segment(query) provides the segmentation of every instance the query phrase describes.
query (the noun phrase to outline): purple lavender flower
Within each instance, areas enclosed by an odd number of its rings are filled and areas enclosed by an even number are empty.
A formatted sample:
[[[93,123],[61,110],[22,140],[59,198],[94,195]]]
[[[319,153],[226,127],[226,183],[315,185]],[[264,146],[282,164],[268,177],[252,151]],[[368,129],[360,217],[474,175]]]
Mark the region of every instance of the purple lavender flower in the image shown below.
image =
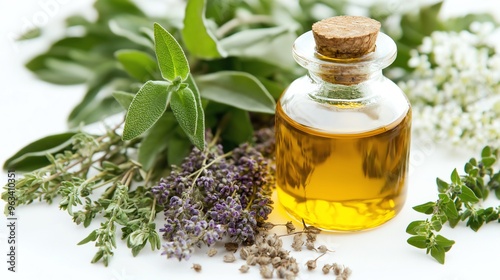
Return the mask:
[[[246,243],[253,243],[257,234],[258,224],[265,221],[272,209],[271,190],[270,182],[272,182],[268,162],[257,149],[247,144],[243,144],[232,151],[230,155],[224,155],[223,149],[221,145],[209,147],[203,152],[195,147],[179,168],[174,166],[170,175],[159,182],[158,186],[153,187],[153,192],[157,199],[158,203],[164,207],[165,221],[164,227],[160,229],[166,242],[164,246],[164,254],[168,257],[175,257],[180,260],[189,258],[195,247],[204,244],[210,246],[227,236],[235,242]],[[262,143],[261,148],[272,149]]]

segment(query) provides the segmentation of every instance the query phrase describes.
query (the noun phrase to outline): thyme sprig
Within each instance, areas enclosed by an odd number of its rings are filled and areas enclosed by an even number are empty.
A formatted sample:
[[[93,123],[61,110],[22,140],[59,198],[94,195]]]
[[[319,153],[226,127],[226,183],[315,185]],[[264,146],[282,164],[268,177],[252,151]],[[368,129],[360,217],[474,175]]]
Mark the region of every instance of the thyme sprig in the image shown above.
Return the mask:
[[[93,263],[101,260],[107,266],[116,247],[116,228],[121,226],[122,236],[135,257],[149,241],[152,250],[159,249],[161,244],[154,220],[157,212],[156,201],[150,190],[148,173],[143,170],[141,165],[129,156],[136,151],[138,140],[130,141],[122,141],[120,135],[115,131],[123,124],[119,124],[102,135],[94,135],[83,132],[75,134],[71,139],[71,147],[60,153],[54,155],[46,154],[50,164],[26,174],[17,182],[15,191],[16,205],[29,204],[36,200],[52,203],[56,197],[60,196],[59,207],[70,215],[75,223],[88,227],[94,218],[100,216],[105,219],[98,228],[94,230],[78,244],[84,244],[93,241],[98,250],[92,260]],[[145,185],[133,187],[133,181],[142,181]],[[9,190],[4,187],[5,191],[2,195],[2,199],[6,199]],[[106,188],[99,193],[101,188]]]
[[[472,157],[464,166],[465,175],[459,175],[457,169],[454,169],[451,175],[451,183],[448,183],[438,178],[436,182],[439,191],[438,198],[435,202],[429,202],[413,207],[414,210],[431,216],[430,218],[411,222],[406,229],[407,233],[414,235],[406,241],[411,245],[423,249],[440,263],[444,265],[445,259],[445,253],[451,249],[455,242],[444,237],[438,233],[446,222],[453,228],[460,222],[466,221],[466,226],[477,232],[483,224],[495,221],[500,222],[500,206],[494,207],[483,208],[481,202],[485,200],[492,191],[499,200],[500,198],[500,170],[495,171],[494,166],[499,156],[499,150],[487,146],[482,149],[480,161]]]

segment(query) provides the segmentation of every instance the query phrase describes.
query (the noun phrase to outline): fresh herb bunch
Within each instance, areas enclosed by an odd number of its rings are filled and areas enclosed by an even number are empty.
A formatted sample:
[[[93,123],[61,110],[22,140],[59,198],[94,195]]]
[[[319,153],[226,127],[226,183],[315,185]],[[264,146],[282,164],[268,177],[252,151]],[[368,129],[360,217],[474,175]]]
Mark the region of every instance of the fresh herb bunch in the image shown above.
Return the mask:
[[[227,153],[223,151],[222,146],[215,144],[217,136],[206,149],[201,151],[195,147],[179,168],[174,166],[170,175],[160,181],[159,185],[152,189],[160,205],[164,207],[164,211],[166,223],[160,230],[167,242],[163,245],[165,254],[169,257],[175,257],[180,260],[189,258],[195,247],[204,244],[210,246],[227,236],[237,243],[254,243],[259,225],[265,221],[272,210],[272,202],[271,197],[272,189],[268,161],[254,148],[245,143]]]
[[[495,171],[494,166],[497,160],[500,155],[499,150],[487,146],[482,149],[480,161],[472,158],[466,163],[464,169],[465,175],[460,176],[455,168],[451,175],[451,184],[437,178],[437,185],[439,193],[437,202],[429,202],[413,207],[414,210],[431,216],[431,218],[424,220],[415,221],[409,224],[406,231],[413,236],[408,239],[408,243],[418,248],[425,249],[427,254],[431,254],[439,263],[443,264],[445,260],[445,252],[449,251],[455,242],[437,234],[446,222],[453,228],[461,221],[466,221],[466,226],[470,227],[472,230],[477,231],[483,224],[495,221],[500,222],[500,206],[494,207],[482,208],[480,203],[486,199],[490,192],[494,192],[497,198],[500,199],[500,170]]]
[[[120,225],[122,232],[122,238],[132,250],[134,257],[149,242],[153,250],[160,248],[160,240],[154,221],[157,212],[155,199],[149,187],[151,176],[142,170],[142,166],[130,156],[137,148],[137,141],[122,141],[120,136],[116,131],[119,126],[109,129],[105,135],[99,136],[81,132],[72,135],[67,149],[60,153],[47,155],[50,164],[26,174],[17,182],[14,194],[16,198],[16,205],[29,204],[36,200],[45,201],[50,204],[56,197],[61,196],[59,204],[60,209],[67,211],[76,224],[81,224],[85,227],[90,226],[93,219],[97,217],[104,217],[104,223],[78,244],[84,244],[94,240],[98,251],[91,262],[102,260],[107,266],[116,246],[116,228]],[[142,181],[143,185],[135,187],[131,186],[133,181]],[[2,194],[2,199],[6,200],[9,194],[7,189]]]

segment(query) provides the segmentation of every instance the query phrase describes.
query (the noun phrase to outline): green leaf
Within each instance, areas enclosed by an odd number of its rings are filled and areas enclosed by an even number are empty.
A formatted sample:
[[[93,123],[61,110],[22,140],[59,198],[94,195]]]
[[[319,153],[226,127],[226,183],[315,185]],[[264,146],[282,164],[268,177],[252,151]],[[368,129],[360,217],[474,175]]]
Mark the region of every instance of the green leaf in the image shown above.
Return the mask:
[[[170,81],[174,81],[179,76],[183,81],[187,79],[190,71],[187,59],[182,49],[179,44],[171,34],[157,23],[155,23],[154,27],[155,49],[160,70],[163,78]]]
[[[467,162],[464,166],[464,170],[468,175],[470,172],[474,167],[471,163]]]
[[[95,8],[99,14],[99,19],[103,20],[109,18],[111,18],[118,14],[131,14],[140,16],[144,16],[144,14],[132,1],[128,0],[97,0],[94,5]]]
[[[30,29],[25,32],[15,39],[15,40],[20,41],[32,39],[39,37],[41,34],[41,30],[39,27],[35,27],[32,29]]]
[[[493,156],[489,156],[487,157],[483,157],[481,160],[481,161],[486,168],[488,168],[492,166],[493,166],[496,161],[496,158]]]
[[[95,230],[91,232],[87,237],[80,241],[77,245],[82,245],[87,243],[91,241],[95,241],[97,238],[97,230]]]
[[[148,49],[154,49],[153,42],[144,34],[143,29],[150,29],[151,20],[143,17],[140,17],[128,14],[113,17],[109,22],[109,28],[115,35],[123,37],[130,41],[134,43],[145,47]]]
[[[72,138],[76,133],[74,132],[69,132],[65,133],[57,134],[44,137],[33,142],[24,147],[12,156],[6,160],[3,166],[4,170],[10,169],[14,169],[17,171],[31,171],[49,164],[50,163],[46,156],[48,154],[55,154],[71,148]]]
[[[455,205],[453,201],[450,200],[444,204],[444,206],[443,210],[445,214],[449,220],[456,220],[459,216],[458,212]]]
[[[141,142],[138,151],[138,161],[141,163],[144,170],[147,171],[152,167],[161,153],[166,149],[168,144],[167,139],[168,134],[174,129],[177,124],[175,118],[170,112],[166,112],[155,124],[148,132]]]
[[[123,134],[123,140],[129,140],[134,139],[152,127],[164,113],[168,105],[168,100],[170,92],[169,89],[170,83],[159,81],[149,81],[143,85],[143,86],[135,96],[130,106],[126,116],[125,124]]]
[[[421,230],[423,226],[426,222],[422,220],[418,220],[420,221],[414,221],[409,224],[406,229],[406,232],[413,235],[418,235]]]
[[[68,118],[68,125],[71,127],[78,127],[82,122],[85,124],[89,124],[89,116],[91,117],[96,115],[96,108],[102,100],[102,96],[105,95],[108,90],[110,96],[119,83],[120,81],[115,79],[119,72],[124,72],[116,70],[115,62],[107,62],[98,66],[95,70],[94,77],[89,82],[87,92],[82,100],[71,112]],[[109,88],[105,86],[109,84]],[[101,115],[98,119],[102,119]],[[111,112],[112,115],[115,112]],[[114,89],[109,89],[110,87]]]
[[[184,20],[184,27],[182,30],[182,34],[185,45],[190,54],[196,57],[207,59],[212,59],[225,56],[224,51],[218,46],[218,42],[208,29],[207,29],[205,21],[205,0],[191,0],[187,2]]]
[[[455,168],[452,173],[451,176],[451,180],[453,184],[457,185],[461,183],[460,179],[460,175],[458,173],[457,169]]]
[[[444,248],[449,247],[450,247],[455,244],[455,241],[451,240],[450,240],[446,238],[441,235],[437,235],[435,238],[435,242],[440,246]]]
[[[273,98],[267,90],[258,79],[251,75],[243,72],[231,71],[221,71],[197,77],[196,81],[201,90],[201,96],[206,99],[225,104],[241,109],[252,112],[257,112],[274,114],[276,104]]]
[[[430,250],[431,256],[435,259],[441,264],[444,264],[445,260],[445,251],[443,247],[438,245],[436,245],[430,248]]]
[[[441,193],[445,193],[449,188],[449,184],[448,183],[444,181],[439,178],[436,178],[436,183],[438,187],[438,191]]]
[[[424,236],[413,236],[409,238],[408,237],[407,243],[413,246],[418,248],[423,249],[427,248],[427,246],[428,242],[426,237]]]
[[[481,156],[482,158],[489,157],[492,155],[492,151],[490,146],[486,146],[482,149],[481,154]]]
[[[141,51],[133,50],[120,50],[115,53],[116,57],[121,64],[130,76],[134,77],[139,81],[144,82],[154,79],[157,67],[156,61],[147,53]]]
[[[224,117],[228,120],[224,129],[221,134],[223,140],[230,141],[237,145],[242,143],[251,141],[253,136],[253,127],[250,118],[249,113],[243,110],[231,108]]]
[[[428,214],[432,214],[435,206],[436,206],[436,203],[434,202],[429,202],[419,205],[413,207],[414,210],[418,212]]]
[[[112,95],[121,106],[126,110],[129,108],[135,95],[131,93],[120,91],[114,91]]]
[[[463,202],[474,203],[480,202],[479,201],[479,199],[470,188],[465,185],[462,185],[461,189],[461,193],[457,195]]]
[[[498,198],[496,199],[500,199],[500,187],[498,188],[496,188],[495,191],[495,196]]]
[[[203,109],[191,89],[186,87],[172,94],[171,101],[171,108],[180,126],[193,144],[201,150],[204,150],[204,116]]]
[[[169,164],[172,165],[180,166],[184,159],[189,153],[191,149],[191,144],[188,138],[185,137],[185,135],[179,133],[175,133],[172,137],[168,139],[167,159]]]
[[[295,62],[289,50],[292,46],[297,36],[295,32],[288,27],[282,26],[278,27],[265,28],[255,29],[257,28],[243,30],[221,40],[220,43],[223,48],[227,51],[229,56],[234,56],[238,57],[265,61],[275,66],[286,69],[295,67]]]
[[[145,242],[139,245],[133,247],[132,250],[132,254],[135,258],[138,255],[141,250],[145,247],[146,243],[146,240]]]

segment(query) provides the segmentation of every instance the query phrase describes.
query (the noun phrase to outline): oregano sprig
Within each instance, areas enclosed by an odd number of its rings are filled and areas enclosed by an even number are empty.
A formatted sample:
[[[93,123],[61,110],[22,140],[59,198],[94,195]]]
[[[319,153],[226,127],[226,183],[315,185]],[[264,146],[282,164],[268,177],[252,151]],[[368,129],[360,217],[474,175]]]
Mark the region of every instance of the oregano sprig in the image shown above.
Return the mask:
[[[495,221],[500,222],[500,206],[494,207],[482,208],[480,203],[486,199],[490,192],[494,192],[497,198],[500,199],[500,170],[495,172],[494,166],[499,156],[499,150],[487,146],[482,149],[480,161],[472,158],[465,164],[464,169],[465,175],[459,175],[457,169],[453,170],[450,177],[452,183],[448,183],[438,177],[436,181],[439,193],[438,198],[435,202],[429,202],[413,207],[414,210],[431,216],[430,218],[411,222],[406,229],[407,233],[414,235],[406,241],[411,245],[423,249],[440,263],[444,265],[445,259],[445,253],[451,249],[455,242],[437,234],[446,222],[453,228],[460,222],[466,221],[466,225],[476,232],[483,224]]]

